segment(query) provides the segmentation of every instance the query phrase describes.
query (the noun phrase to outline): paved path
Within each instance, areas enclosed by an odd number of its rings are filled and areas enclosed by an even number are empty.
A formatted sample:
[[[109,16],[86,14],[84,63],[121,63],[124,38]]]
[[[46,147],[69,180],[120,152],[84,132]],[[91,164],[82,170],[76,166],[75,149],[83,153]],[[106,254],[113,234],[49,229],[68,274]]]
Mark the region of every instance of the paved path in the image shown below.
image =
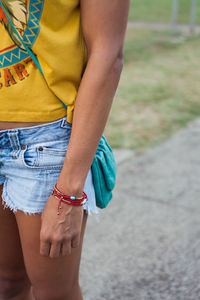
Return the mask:
[[[93,216],[89,216],[84,242],[80,272],[80,283],[85,296],[84,300],[200,300],[200,294],[200,118],[188,125],[186,129],[180,131],[158,147],[148,150],[145,154],[133,157],[118,165],[117,182],[112,201],[106,209],[99,212],[99,221]]]
[[[172,30],[172,25],[169,23],[165,23],[151,22],[135,21],[131,21],[128,23],[128,27],[131,28],[146,28],[150,29],[163,31],[164,30]],[[189,33],[189,24],[178,24],[177,26],[177,30],[181,30],[179,31],[186,34]],[[195,29],[195,33],[200,33],[200,26],[198,25],[196,25]]]

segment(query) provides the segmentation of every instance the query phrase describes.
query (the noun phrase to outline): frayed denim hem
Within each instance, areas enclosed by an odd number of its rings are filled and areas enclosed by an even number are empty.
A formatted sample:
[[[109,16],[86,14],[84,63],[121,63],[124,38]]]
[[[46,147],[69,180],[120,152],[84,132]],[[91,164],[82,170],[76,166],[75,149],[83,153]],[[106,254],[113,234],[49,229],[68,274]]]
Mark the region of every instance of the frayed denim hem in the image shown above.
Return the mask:
[[[19,210],[23,211],[26,215],[30,215],[41,214],[43,210],[39,209],[35,209],[34,211],[30,211],[30,209],[23,208],[19,206],[17,206],[10,200],[9,199],[5,200],[5,199],[2,195],[2,205],[4,209],[8,208],[14,213],[15,213]]]
[[[8,208],[14,213],[15,213],[19,210],[23,211],[25,213],[23,214],[30,215],[41,214],[43,212],[44,208],[36,209],[30,211],[30,209],[27,209],[23,207],[17,206],[10,200],[8,196],[6,196],[6,200],[2,194],[2,205],[4,209]],[[97,208],[92,209],[88,206],[83,207],[85,211],[86,211],[88,215],[96,214],[100,213],[99,212]]]

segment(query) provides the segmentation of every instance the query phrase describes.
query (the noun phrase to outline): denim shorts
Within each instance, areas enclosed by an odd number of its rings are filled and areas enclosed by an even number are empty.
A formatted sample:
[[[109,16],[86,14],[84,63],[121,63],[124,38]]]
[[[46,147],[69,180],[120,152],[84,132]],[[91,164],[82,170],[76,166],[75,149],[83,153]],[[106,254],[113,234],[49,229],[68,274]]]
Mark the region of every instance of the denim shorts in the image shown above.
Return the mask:
[[[39,125],[12,129],[0,130],[0,185],[3,184],[2,203],[4,208],[8,207],[14,212],[21,210],[26,214],[42,213],[42,212],[54,186],[57,181],[63,165],[72,127],[72,123],[67,122],[66,116],[58,120]],[[87,211],[87,214],[98,213],[99,211],[96,205],[95,193],[92,178],[92,172],[90,167],[84,186],[84,191],[88,197],[88,201],[83,205],[83,209]]]

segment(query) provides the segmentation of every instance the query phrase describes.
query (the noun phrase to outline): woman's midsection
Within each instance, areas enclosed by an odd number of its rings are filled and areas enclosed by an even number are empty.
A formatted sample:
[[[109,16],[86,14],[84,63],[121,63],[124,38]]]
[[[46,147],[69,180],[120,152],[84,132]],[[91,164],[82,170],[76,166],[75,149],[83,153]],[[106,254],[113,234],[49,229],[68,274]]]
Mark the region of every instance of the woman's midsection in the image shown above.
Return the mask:
[[[0,121],[0,130],[5,130],[7,129],[18,128],[32,126],[42,124],[49,123],[47,122],[12,122]]]

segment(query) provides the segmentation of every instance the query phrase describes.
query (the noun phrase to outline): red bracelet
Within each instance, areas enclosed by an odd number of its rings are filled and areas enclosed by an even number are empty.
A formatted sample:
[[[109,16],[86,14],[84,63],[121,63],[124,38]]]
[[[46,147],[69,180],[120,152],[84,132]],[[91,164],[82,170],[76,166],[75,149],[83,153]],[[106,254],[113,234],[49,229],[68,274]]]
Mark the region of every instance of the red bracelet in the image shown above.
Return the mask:
[[[82,206],[88,199],[86,194],[83,190],[82,197],[78,198],[74,196],[68,196],[64,194],[62,194],[57,188],[55,183],[54,189],[53,187],[52,195],[59,200],[57,215],[61,214],[60,213],[59,211],[61,208],[61,202],[65,203],[69,205],[76,206]]]

